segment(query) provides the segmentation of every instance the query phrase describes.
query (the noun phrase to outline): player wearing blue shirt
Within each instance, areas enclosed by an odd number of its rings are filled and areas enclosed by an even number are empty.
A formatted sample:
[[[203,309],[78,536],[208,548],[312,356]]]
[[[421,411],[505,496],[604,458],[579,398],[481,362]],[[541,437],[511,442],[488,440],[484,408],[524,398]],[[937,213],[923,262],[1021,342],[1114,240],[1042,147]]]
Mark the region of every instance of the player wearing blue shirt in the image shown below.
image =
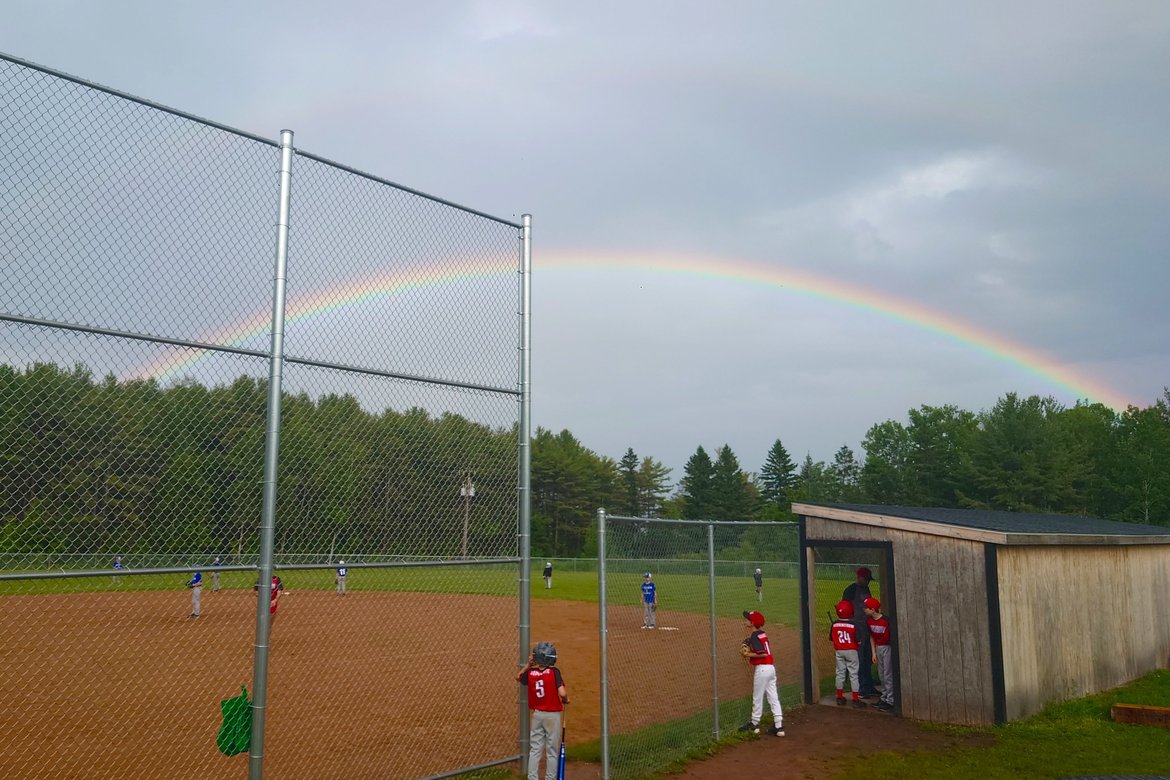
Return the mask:
[[[335,579],[337,588],[337,593],[343,597],[346,593],[346,587],[347,569],[344,560],[340,560]]]
[[[641,587],[644,606],[644,614],[643,629],[652,629],[656,628],[656,607],[657,603],[656,594],[656,586],[652,581],[652,576],[650,572],[646,572]]]
[[[191,579],[186,583],[186,587],[192,590],[192,609],[191,618],[200,618],[201,609],[202,572],[196,571]]]
[[[212,592],[218,592],[220,589],[220,573],[218,569],[222,564],[221,558],[216,556],[211,565],[213,567],[212,576]]]

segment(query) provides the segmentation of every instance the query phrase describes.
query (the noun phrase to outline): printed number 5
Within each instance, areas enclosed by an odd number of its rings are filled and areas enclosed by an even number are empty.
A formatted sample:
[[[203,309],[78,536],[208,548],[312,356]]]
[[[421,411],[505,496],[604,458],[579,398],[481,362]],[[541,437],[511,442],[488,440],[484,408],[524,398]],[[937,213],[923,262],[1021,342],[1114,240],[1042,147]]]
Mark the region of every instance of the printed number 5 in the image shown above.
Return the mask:
[[[543,679],[535,681],[536,694],[537,698],[543,698],[545,694],[544,695],[544,690]]]

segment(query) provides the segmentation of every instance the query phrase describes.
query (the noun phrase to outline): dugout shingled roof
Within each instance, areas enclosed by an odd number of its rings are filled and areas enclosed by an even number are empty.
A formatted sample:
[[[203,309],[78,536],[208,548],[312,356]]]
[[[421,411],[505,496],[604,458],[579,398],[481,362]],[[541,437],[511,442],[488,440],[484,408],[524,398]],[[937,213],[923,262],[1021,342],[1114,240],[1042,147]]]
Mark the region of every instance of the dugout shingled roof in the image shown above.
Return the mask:
[[[851,504],[823,504],[803,502],[793,506],[793,511],[799,514],[870,525],[1005,544],[1170,544],[1170,528],[1150,525],[1112,521],[1082,516],[967,509]]]

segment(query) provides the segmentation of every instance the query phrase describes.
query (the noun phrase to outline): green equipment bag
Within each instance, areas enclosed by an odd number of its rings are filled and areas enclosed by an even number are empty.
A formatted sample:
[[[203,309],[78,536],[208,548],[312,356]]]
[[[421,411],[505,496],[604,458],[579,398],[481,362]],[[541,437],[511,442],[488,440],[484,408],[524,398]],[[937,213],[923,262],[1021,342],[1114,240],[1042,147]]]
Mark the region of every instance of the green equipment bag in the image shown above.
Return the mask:
[[[222,753],[230,757],[249,750],[252,721],[251,703],[248,698],[246,686],[241,685],[242,693],[238,696],[222,700],[220,704],[223,720],[217,736],[217,746]]]

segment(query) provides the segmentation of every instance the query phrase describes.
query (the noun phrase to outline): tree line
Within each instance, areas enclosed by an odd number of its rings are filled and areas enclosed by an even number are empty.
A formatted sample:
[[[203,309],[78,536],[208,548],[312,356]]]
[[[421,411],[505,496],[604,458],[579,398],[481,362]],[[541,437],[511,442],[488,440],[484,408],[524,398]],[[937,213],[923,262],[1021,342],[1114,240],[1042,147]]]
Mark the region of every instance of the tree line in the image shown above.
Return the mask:
[[[1075,514],[1170,526],[1170,390],[1152,405],[1118,413],[1098,403],[1063,407],[1052,399],[1007,393],[990,409],[974,413],[951,406],[910,409],[906,422],[886,420],[866,431],[861,457],[842,445],[830,463],[794,459],[778,437],[756,473],[744,470],[730,446],[694,450],[676,483],[662,462],[629,449],[617,460],[593,452],[568,431],[536,430],[531,440],[533,555],[567,557],[595,554],[594,517],[598,507],[625,516],[768,521],[791,520],[792,501],[959,507]],[[150,380],[95,379],[86,368],[36,364],[23,369],[0,364],[0,554],[17,555],[247,554],[254,552],[261,506],[267,389],[265,380],[242,377],[227,385],[208,387],[189,381],[164,388]],[[468,553],[474,555],[510,555],[515,546],[516,427],[491,427],[456,415],[413,409],[371,412],[350,395],[284,395],[276,534],[279,553],[309,555],[326,553],[454,556],[460,554],[462,524],[469,525]],[[473,478],[475,499],[460,496],[460,485]]]

